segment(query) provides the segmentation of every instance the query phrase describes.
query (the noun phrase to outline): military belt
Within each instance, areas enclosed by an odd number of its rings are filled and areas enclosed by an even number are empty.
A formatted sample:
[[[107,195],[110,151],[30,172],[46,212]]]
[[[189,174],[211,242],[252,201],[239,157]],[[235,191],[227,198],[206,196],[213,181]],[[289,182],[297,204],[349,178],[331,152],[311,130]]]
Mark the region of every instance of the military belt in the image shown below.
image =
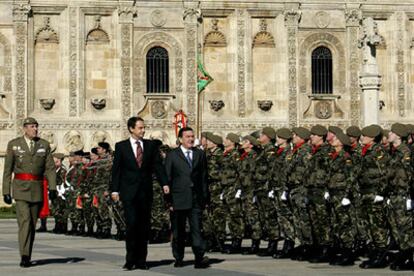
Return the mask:
[[[43,176],[39,176],[27,173],[18,173],[14,175],[14,179],[25,181],[42,181],[44,177]]]
[[[367,194],[376,193],[376,189],[372,188],[360,188],[360,190],[359,190],[361,194]]]

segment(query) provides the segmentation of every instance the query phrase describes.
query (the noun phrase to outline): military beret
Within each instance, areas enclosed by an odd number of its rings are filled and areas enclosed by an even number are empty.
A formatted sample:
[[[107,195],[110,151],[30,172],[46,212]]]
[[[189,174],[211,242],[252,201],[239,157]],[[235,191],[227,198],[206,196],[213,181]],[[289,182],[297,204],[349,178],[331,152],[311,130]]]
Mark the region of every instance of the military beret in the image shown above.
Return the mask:
[[[408,136],[409,132],[406,126],[406,125],[399,123],[394,123],[391,127],[391,131],[397,135],[401,137],[405,137]]]
[[[377,125],[372,125],[364,127],[361,131],[362,135],[365,136],[369,137],[374,138],[381,134],[381,130],[383,129]]]
[[[303,127],[296,127],[292,129],[292,133],[293,132],[303,139],[308,140],[310,138],[310,134],[311,134],[309,130]]]
[[[240,136],[234,133],[228,133],[226,137],[226,139],[227,139],[234,143],[239,143],[240,141]]]
[[[38,123],[36,119],[32,117],[28,117],[24,119],[23,122],[23,126],[30,124],[34,124],[38,125]]]
[[[206,139],[207,135],[212,134],[214,133],[207,131],[204,132],[201,132],[201,137],[205,137]]]
[[[264,127],[262,130],[262,134],[266,135],[267,136],[271,139],[275,139],[276,135],[276,134],[275,130],[271,127]]]
[[[53,153],[52,156],[57,159],[61,159],[60,160],[64,159],[65,155],[62,153]]]
[[[361,131],[359,127],[355,126],[351,126],[347,128],[346,133],[348,136],[353,137],[357,137],[361,136]]]
[[[276,136],[281,138],[283,139],[287,139],[287,140],[292,138],[292,131],[290,129],[286,128],[281,128],[276,131]]]
[[[222,138],[223,137],[221,137],[210,132],[211,133],[207,133],[206,138],[208,140],[212,142],[217,145],[219,145],[223,143]]]
[[[170,147],[168,145],[164,144],[160,146],[159,149],[159,150],[163,152],[167,152],[170,151]]]
[[[414,125],[412,124],[406,124],[407,129],[409,133],[410,134],[414,134]]]
[[[248,140],[251,144],[255,146],[259,146],[259,143],[256,138],[251,135],[247,135],[243,137],[243,140]]]
[[[109,151],[110,147],[110,144],[106,142],[100,142],[99,141],[98,146],[106,150],[107,151]]]
[[[329,126],[328,129],[328,131],[336,135],[338,134],[336,133],[343,132],[342,129],[336,126]]]
[[[310,131],[312,133],[310,134],[321,136],[325,136],[328,132],[328,131],[324,126],[320,125],[316,125],[312,127]]]
[[[351,142],[349,136],[348,136],[342,132],[338,132],[336,135],[336,136],[342,144],[346,146],[350,146],[351,144]]]
[[[82,150],[77,150],[79,151],[72,152],[71,151],[70,156],[84,156],[85,152]]]
[[[261,136],[260,135],[261,131],[259,130],[252,132],[250,135],[257,139]]]
[[[95,147],[91,149],[91,152],[96,155],[98,155],[98,152],[97,147]]]

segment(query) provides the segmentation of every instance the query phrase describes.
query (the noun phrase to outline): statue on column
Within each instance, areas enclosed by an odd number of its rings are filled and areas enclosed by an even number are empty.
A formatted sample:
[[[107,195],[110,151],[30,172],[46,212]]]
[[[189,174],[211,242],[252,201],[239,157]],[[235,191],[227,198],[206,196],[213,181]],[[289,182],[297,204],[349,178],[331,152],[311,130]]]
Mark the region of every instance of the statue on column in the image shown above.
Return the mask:
[[[363,51],[363,65],[377,65],[376,54],[376,48],[382,41],[382,37],[378,33],[378,29],[377,24],[372,17],[368,17],[362,20],[362,32],[363,34],[359,41],[359,46]]]

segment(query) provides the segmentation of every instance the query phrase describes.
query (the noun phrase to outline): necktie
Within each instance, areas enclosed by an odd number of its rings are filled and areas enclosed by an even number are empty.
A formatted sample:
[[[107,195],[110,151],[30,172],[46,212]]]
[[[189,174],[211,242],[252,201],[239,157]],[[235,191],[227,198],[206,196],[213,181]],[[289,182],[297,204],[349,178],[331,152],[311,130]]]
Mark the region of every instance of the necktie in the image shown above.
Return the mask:
[[[136,161],[138,166],[141,167],[143,160],[143,150],[139,141],[136,141],[137,146],[136,153]]]
[[[190,167],[191,169],[192,167],[192,163],[191,152],[189,149],[186,153],[186,158],[188,163]]]
[[[34,141],[32,140],[30,140],[30,152],[33,153],[34,147]]]

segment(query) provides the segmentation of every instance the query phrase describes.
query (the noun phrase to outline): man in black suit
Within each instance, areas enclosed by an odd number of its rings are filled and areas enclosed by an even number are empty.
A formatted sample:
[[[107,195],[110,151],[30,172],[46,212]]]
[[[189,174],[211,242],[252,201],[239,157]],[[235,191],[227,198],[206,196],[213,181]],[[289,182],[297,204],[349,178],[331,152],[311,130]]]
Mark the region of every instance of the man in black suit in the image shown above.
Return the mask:
[[[126,232],[126,262],[123,268],[126,270],[141,269],[148,269],[146,262],[150,225],[151,209],[153,196],[152,177],[154,171],[156,176],[163,187],[164,193],[169,193],[169,189],[164,167],[161,160],[158,146],[150,140],[143,139],[145,132],[144,120],[139,117],[132,117],[127,121],[127,126],[131,136],[129,139],[119,142],[115,146],[115,151],[112,170],[111,196],[113,201],[121,200],[124,207],[126,223],[127,227]]]
[[[194,148],[194,133],[191,128],[187,127],[181,129],[178,135],[181,145],[177,148],[169,152],[165,161],[166,170],[171,194],[171,223],[173,235],[172,248],[173,255],[175,259],[174,267],[182,267],[183,263],[185,243],[185,232],[186,220],[189,220],[192,242],[192,249],[195,256],[194,268],[204,268],[208,267],[208,258],[204,257],[205,249],[205,242],[202,237],[201,231],[202,227],[202,213],[209,201],[209,195],[207,181],[207,162],[205,154],[201,149]]]

